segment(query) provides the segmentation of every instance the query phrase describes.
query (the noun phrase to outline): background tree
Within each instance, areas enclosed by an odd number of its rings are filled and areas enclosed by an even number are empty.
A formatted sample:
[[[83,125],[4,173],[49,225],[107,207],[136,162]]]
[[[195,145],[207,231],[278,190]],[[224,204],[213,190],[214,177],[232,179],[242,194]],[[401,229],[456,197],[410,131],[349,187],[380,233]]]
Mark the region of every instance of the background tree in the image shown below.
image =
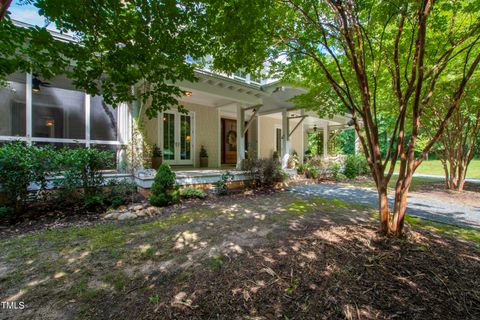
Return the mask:
[[[445,174],[446,187],[451,190],[464,191],[465,180],[469,164],[480,151],[480,98],[478,94],[479,86],[478,77],[469,83],[464,96],[458,108],[453,112],[451,121],[445,127],[436,146],[436,150],[443,167]],[[432,102],[429,111],[430,116],[428,117],[426,122],[425,131],[431,135],[434,130],[441,122],[441,115],[444,110],[452,101],[452,96],[448,94],[449,80],[443,85],[445,94]]]
[[[408,193],[414,173],[443,132],[463,95],[465,87],[480,62],[480,54],[476,49],[480,35],[478,1],[402,1],[398,0],[382,1],[325,0],[321,1],[299,0],[270,0],[263,3],[267,10],[243,16],[244,20],[265,21],[251,29],[257,31],[238,36],[235,40],[237,47],[248,48],[248,43],[243,47],[237,43],[265,42],[273,48],[268,53],[278,71],[287,77],[296,77],[310,92],[296,100],[299,106],[316,104],[317,108],[325,105],[321,94],[327,86],[351,115],[378,191],[381,232],[394,235],[402,235]],[[452,80],[453,91],[451,103],[444,110],[438,128],[419,153],[417,144],[424,113],[436,91],[437,82],[444,72],[451,72],[459,76]],[[381,151],[379,115],[387,112],[395,125],[389,133],[388,144],[385,156]],[[242,2],[232,0],[223,2],[213,1],[218,16],[230,11],[232,6],[241,14]],[[390,209],[387,194],[388,186],[398,161],[399,172],[396,178],[394,206]],[[451,70],[453,64],[457,68],[460,63],[462,68]],[[248,55],[255,55],[257,51],[249,51]],[[259,52],[260,57],[266,52]]]

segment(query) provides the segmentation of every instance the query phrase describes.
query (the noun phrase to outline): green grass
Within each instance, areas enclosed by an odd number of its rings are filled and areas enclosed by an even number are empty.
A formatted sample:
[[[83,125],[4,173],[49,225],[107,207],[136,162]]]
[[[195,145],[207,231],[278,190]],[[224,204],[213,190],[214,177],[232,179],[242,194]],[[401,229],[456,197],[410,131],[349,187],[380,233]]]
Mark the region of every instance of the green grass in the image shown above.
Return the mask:
[[[407,215],[405,220],[412,225],[422,229],[428,230],[445,235],[451,237],[459,238],[475,242],[480,246],[480,230],[475,229],[466,227],[459,227],[452,225],[435,222]]]
[[[420,189],[424,186],[429,184],[442,182],[442,180],[436,179],[435,178],[413,177],[412,180],[410,191],[415,191]],[[367,179],[369,180],[356,180],[352,183],[346,183],[349,185],[362,188],[376,188],[375,183],[372,179]],[[397,181],[395,176],[393,176],[389,182],[388,186],[390,191],[394,190],[396,182]]]
[[[428,160],[430,161],[425,161],[420,165],[416,171],[417,174],[435,175],[443,177],[444,173],[443,167],[440,160]],[[472,160],[472,161],[468,168],[467,173],[467,178],[480,178],[480,160]],[[396,168],[396,172],[398,172],[398,165]]]

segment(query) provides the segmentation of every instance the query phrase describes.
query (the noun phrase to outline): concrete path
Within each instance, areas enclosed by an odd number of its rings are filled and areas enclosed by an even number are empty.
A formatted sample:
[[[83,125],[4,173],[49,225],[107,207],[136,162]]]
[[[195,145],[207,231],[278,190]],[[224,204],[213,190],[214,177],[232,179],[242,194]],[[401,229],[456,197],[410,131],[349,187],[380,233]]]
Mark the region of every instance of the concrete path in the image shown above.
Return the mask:
[[[407,212],[409,215],[439,222],[462,226],[466,226],[480,229],[480,204],[476,207],[467,206],[460,204],[447,203],[434,198],[416,197],[412,193],[408,198],[408,207]],[[377,192],[373,190],[332,184],[317,184],[313,185],[303,185],[290,188],[291,192],[297,193],[309,196],[316,196],[334,200],[338,199],[346,202],[363,204],[377,208],[378,204]],[[393,205],[393,199],[389,196],[391,205]]]

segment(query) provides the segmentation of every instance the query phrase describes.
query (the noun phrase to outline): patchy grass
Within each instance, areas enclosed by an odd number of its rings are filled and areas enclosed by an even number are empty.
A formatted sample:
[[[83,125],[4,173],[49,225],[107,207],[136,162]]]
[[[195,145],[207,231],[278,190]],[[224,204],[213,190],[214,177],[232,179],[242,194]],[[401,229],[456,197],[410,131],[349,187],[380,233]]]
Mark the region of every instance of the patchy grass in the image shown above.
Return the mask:
[[[464,227],[459,227],[447,224],[440,223],[419,218],[410,216],[407,215],[405,220],[411,225],[422,229],[431,231],[445,235],[451,237],[463,239],[475,242],[480,246],[480,230],[472,228]]]

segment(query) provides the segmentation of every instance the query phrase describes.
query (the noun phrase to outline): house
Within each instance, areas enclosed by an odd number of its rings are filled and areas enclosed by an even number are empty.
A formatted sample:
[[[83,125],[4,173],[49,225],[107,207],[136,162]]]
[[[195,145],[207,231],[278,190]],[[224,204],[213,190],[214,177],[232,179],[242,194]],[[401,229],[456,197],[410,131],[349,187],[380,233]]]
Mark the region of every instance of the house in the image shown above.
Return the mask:
[[[328,132],[349,127],[350,117],[337,115],[331,119],[321,119],[314,113],[299,109],[288,100],[304,91],[300,88],[287,87],[278,82],[252,78],[239,72],[233,75],[211,72],[208,68],[195,70],[198,82],[184,82],[177,83],[186,94],[179,101],[189,112],[180,114],[174,107],[160,114],[157,118],[149,119],[144,115],[149,103],[135,107],[140,110],[131,111],[134,106],[123,104],[115,109],[105,103],[101,97],[92,97],[75,88],[69,79],[61,76],[46,82],[33,73],[14,73],[8,78],[9,86],[0,89],[0,144],[14,140],[21,140],[39,145],[50,144],[59,147],[93,147],[111,151],[117,154],[117,167],[122,167],[127,160],[124,148],[132,141],[133,117],[138,117],[143,127],[143,140],[151,145],[157,144],[162,152],[164,162],[171,164],[175,169],[198,168],[200,163],[199,157],[201,145],[208,151],[208,168],[238,168],[245,158],[271,158],[276,152],[285,166],[289,154],[296,152],[302,162],[307,146],[307,134],[313,130],[324,130],[324,156],[327,156]],[[140,169],[139,184],[149,187],[152,177],[146,177]],[[51,32],[64,41],[66,36]],[[217,178],[217,171],[211,179]]]

